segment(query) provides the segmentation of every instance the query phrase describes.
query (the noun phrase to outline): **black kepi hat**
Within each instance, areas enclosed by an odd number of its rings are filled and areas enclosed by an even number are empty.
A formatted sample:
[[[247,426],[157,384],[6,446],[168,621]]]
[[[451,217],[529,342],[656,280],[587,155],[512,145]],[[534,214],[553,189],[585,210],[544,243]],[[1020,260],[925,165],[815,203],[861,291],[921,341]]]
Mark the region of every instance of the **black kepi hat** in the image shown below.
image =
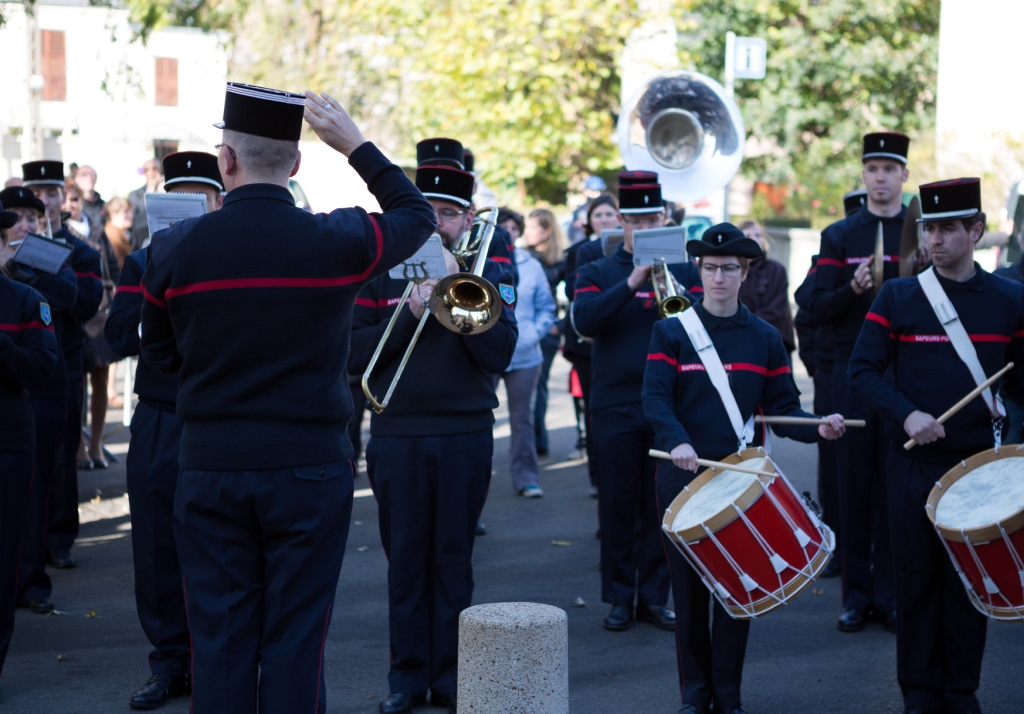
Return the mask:
[[[222,192],[224,188],[219,168],[217,156],[204,152],[186,151],[169,154],[163,158],[163,164],[165,179],[165,189],[179,184],[197,183],[211,186]]]
[[[623,214],[637,214],[658,213],[664,210],[660,186],[657,180],[657,173],[639,171],[637,172],[620,172],[619,177],[619,212]]]
[[[24,186],[58,186],[63,187],[65,183],[63,162],[51,160],[40,160],[22,164],[22,170]]]
[[[474,155],[470,149],[464,147],[464,156],[463,160],[464,164],[464,170],[471,173],[474,171],[475,165],[475,159]]]
[[[0,228],[4,229],[8,229],[14,226],[18,221],[20,216],[16,212],[4,210],[2,201],[0,201]]]
[[[22,186],[15,186],[0,190],[0,202],[9,209],[21,207],[35,209],[41,217],[46,213],[45,204],[39,199],[35,195],[29,188]]]
[[[865,189],[856,189],[845,194],[843,197],[844,210],[847,217],[857,212],[866,206],[867,192]]]
[[[464,146],[457,140],[446,138],[431,138],[418,142],[416,146],[417,156],[417,165],[421,166],[425,164],[451,166],[461,170],[465,170]]]
[[[926,222],[970,217],[982,212],[980,178],[960,178],[921,185],[920,190],[922,215],[918,222]]]
[[[910,140],[908,136],[895,132],[877,132],[866,134],[863,138],[863,148],[862,161],[866,162],[871,159],[884,159],[896,161],[906,166]]]
[[[434,165],[425,165],[417,168],[415,184],[425,197],[449,201],[468,208],[471,204],[475,182],[474,176],[467,172],[450,166]]]
[[[273,139],[289,141],[298,141],[301,135],[303,118],[306,99],[305,95],[233,82],[228,82],[226,88],[223,121],[215,124],[217,128]]]
[[[703,234],[702,238],[688,241],[686,245],[689,254],[696,257],[711,256],[734,256],[752,259],[760,258],[764,254],[756,241],[745,236],[743,232],[731,223],[719,223],[707,229]]]

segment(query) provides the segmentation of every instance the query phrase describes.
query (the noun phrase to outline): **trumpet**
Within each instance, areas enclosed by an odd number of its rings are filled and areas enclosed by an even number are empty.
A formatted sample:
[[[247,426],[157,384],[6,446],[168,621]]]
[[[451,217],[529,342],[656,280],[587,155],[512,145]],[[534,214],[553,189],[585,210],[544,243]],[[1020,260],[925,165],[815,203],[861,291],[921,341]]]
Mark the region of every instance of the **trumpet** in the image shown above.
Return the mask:
[[[651,267],[651,280],[660,318],[673,317],[690,307],[691,303],[685,296],[678,294],[673,276],[668,269],[664,259],[657,259]]]
[[[429,301],[429,310],[445,328],[462,335],[480,334],[491,328],[500,318],[502,307],[497,289],[488,281],[482,277],[498,217],[498,207],[491,206],[483,209],[475,219],[470,230],[462,235],[451,251],[464,271],[447,276],[437,284]],[[470,258],[473,258],[473,268],[468,270]],[[473,228],[481,227],[474,238]]]

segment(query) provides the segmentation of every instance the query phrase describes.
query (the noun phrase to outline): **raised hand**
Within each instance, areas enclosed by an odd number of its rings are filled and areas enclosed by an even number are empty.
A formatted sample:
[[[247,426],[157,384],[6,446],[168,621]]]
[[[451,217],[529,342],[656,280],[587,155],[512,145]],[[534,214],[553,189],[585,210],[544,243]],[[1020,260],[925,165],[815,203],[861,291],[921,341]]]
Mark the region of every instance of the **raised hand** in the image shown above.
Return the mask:
[[[366,141],[358,127],[338,101],[326,93],[321,93],[319,96],[308,90],[304,93],[306,97],[305,119],[320,139],[337,151],[347,157],[359,146]]]

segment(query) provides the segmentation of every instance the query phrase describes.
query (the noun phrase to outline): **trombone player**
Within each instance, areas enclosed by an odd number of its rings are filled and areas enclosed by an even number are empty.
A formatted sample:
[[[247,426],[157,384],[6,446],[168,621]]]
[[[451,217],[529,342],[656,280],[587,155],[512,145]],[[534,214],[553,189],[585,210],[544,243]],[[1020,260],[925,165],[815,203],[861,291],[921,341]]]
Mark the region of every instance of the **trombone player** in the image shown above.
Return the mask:
[[[476,260],[485,260],[483,278],[500,293],[501,307],[484,327],[462,335],[428,316],[402,373],[398,368],[430,303],[437,281],[431,278],[412,287],[407,303],[400,302],[409,282],[382,275],[365,286],[356,300],[349,372],[355,374],[367,373],[373,353],[384,339],[377,363],[368,377],[368,391],[388,405],[372,417],[366,458],[369,481],[378,504],[381,541],[389,560],[388,589],[391,664],[388,678],[391,695],[378,706],[381,714],[401,714],[425,703],[429,689],[432,704],[456,712],[458,615],[472,603],[473,586],[471,558],[477,520],[484,505],[491,476],[493,409],[498,406],[493,375],[503,373],[511,361],[518,335],[514,314],[515,288],[506,266],[488,259],[478,251],[476,256],[464,256],[466,272]],[[453,165],[425,164],[416,169],[416,185],[436,210],[437,232],[448,249],[456,248],[461,236],[474,228],[474,212],[471,206],[474,177]],[[390,401],[381,398],[395,378],[398,384]],[[385,334],[396,309],[401,309],[390,334]],[[486,239],[489,230],[477,230]]]

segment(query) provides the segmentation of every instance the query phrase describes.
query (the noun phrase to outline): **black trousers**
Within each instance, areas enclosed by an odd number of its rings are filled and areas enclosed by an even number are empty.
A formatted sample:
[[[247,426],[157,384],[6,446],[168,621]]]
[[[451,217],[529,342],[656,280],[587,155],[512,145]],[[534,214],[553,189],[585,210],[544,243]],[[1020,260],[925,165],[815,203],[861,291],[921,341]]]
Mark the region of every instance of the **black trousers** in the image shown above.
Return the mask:
[[[822,511],[822,521],[831,528],[838,539],[840,532],[840,518],[838,472],[836,442],[819,438],[817,445],[818,449],[818,463],[817,484],[818,502]],[[813,378],[814,388],[814,414],[827,415],[835,413],[832,397],[832,385],[833,373],[831,364],[823,365],[819,361],[818,368]]]
[[[26,606],[31,598],[49,598],[52,593],[52,583],[45,570],[48,517],[48,505],[60,440],[64,428],[66,404],[64,400],[39,400],[33,400],[35,427],[35,445],[31,486],[24,513],[18,591],[18,605]]]
[[[592,486],[598,486],[598,469],[594,449],[595,440],[591,430],[591,413],[590,404],[592,361],[590,355],[580,355],[572,353],[565,353],[565,357],[570,361],[577,373],[583,397],[584,415],[587,435],[586,444],[586,449],[588,460],[588,472]]]
[[[178,459],[183,423],[175,414],[139,402],[131,421],[131,441],[126,461],[127,487],[132,519],[132,542],[137,610],[142,628],[154,648],[148,659],[152,674],[185,676],[190,670],[190,644],[182,579],[173,527],[174,499],[179,473]]]
[[[681,696],[683,705],[696,705],[710,710],[714,705],[727,711],[741,706],[741,679],[751,621],[733,619],[712,595],[695,570],[667,537],[663,536],[669,562],[676,617],[676,638]],[[696,477],[695,472],[680,470],[668,461],[658,464],[657,475],[658,510],[663,513],[684,487]]]
[[[936,481],[955,464],[939,465],[924,463],[910,457],[899,445],[895,444],[889,453],[887,468],[890,499],[890,519],[896,578],[897,628],[897,672],[906,708],[921,708],[928,714],[964,714],[981,711],[975,693],[978,688],[986,638],[987,618],[974,608],[945,548],[925,512],[927,497]]]
[[[643,415],[642,405],[638,403],[595,409],[592,414],[592,433],[599,474],[599,512],[601,531],[602,600],[607,603],[630,607],[634,605],[663,606],[667,603],[670,581],[661,530],[661,513],[657,505],[656,486],[656,461],[647,454],[655,446],[654,432]]]
[[[422,437],[371,436],[366,453],[368,477],[379,507],[379,527],[383,547],[389,560],[388,581],[391,664],[388,679],[391,692],[419,695],[429,690],[441,695],[457,692],[458,616],[472,604],[473,587],[472,556],[476,524],[485,502],[490,481],[493,444],[491,429],[469,434]]]
[[[864,400],[851,393],[848,387],[848,362],[836,361],[833,376],[833,402],[838,411],[848,418],[866,419],[866,428],[849,429],[843,438],[835,442],[837,451],[840,516],[840,551],[842,570],[843,607],[866,611],[872,607],[886,614],[895,608],[892,557],[889,535],[888,496],[885,485],[886,460],[890,441],[884,433],[882,421],[869,409]]]
[[[18,570],[25,508],[32,480],[32,451],[14,453],[0,452],[0,675],[7,654],[15,623],[16,598],[18,590]]]
[[[174,501],[174,525],[192,642],[192,714],[254,714],[258,711],[326,713],[323,653],[350,523],[353,494],[351,460],[326,464],[256,471],[221,471],[181,470]]]
[[[68,396],[66,421],[58,451],[55,474],[48,506],[49,516],[47,548],[70,550],[79,532],[78,504],[79,500],[77,467],[79,442],[82,436],[82,412],[84,397],[83,372],[68,370]]]

